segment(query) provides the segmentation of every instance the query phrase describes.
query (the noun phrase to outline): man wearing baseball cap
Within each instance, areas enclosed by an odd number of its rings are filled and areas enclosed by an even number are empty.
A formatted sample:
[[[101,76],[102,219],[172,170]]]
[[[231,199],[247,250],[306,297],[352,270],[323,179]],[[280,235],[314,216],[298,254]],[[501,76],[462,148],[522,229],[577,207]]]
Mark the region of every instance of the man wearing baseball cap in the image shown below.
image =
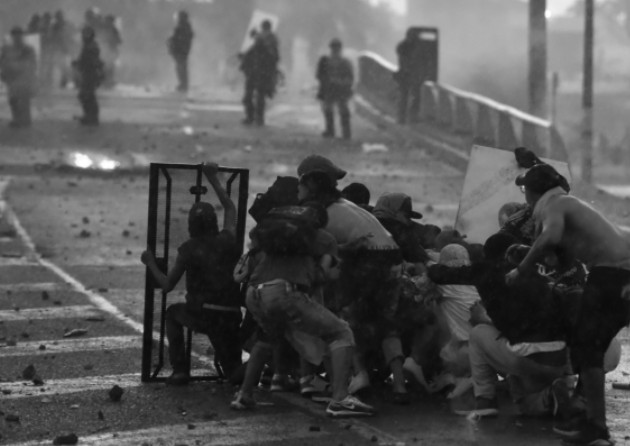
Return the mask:
[[[298,178],[310,172],[318,171],[326,173],[333,181],[336,186],[338,181],[346,176],[347,172],[334,164],[331,160],[323,156],[314,154],[306,157],[299,165],[297,169]]]
[[[540,163],[516,179],[516,184],[522,187],[527,201],[532,207],[537,236],[529,253],[518,266],[507,274],[506,283],[513,284],[519,276],[528,274],[534,270],[536,262],[540,261],[550,250],[558,250],[586,264],[589,270],[589,276],[583,292],[580,313],[570,335],[572,360],[578,371],[584,386],[584,394],[587,400],[587,420],[571,425],[554,427],[554,431],[562,435],[571,443],[607,445],[612,444],[606,423],[603,358],[608,346],[619,330],[630,323],[630,242],[616,226],[588,204],[568,194],[568,182],[554,168]]]

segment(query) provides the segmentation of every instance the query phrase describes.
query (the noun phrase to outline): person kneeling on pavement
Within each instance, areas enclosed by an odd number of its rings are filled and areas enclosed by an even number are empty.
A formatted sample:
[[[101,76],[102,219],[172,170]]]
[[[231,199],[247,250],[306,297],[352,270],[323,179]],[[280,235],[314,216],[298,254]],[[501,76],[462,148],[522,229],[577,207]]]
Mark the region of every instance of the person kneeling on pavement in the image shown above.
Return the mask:
[[[312,297],[313,290],[319,284],[334,276],[335,272],[323,261],[318,263],[315,259],[321,257],[314,248],[320,244],[317,239],[323,237],[331,238],[322,228],[321,213],[311,206],[289,206],[272,209],[251,233],[252,239],[261,250],[249,281],[246,300],[248,309],[270,340],[285,337],[303,358],[317,366],[323,359],[319,346],[326,344],[332,367],[332,399],[325,412],[333,417],[369,416],[375,413],[375,409],[348,393],[347,387],[355,344],[354,337],[349,325]],[[271,344],[259,339],[253,348],[248,362],[243,385],[231,405],[232,409],[241,410],[255,407],[253,391],[271,350]]]
[[[242,318],[238,285],[232,278],[234,268],[239,258],[239,252],[236,240],[236,208],[217,178],[218,165],[211,163],[204,166],[204,172],[224,207],[224,230],[219,231],[215,209],[211,204],[203,202],[195,203],[189,211],[188,223],[190,238],[179,247],[175,265],[166,275],[161,271],[153,253],[147,249],[142,255],[141,260],[146,265],[163,292],[170,292],[186,273],[186,303],[176,303],[169,306],[166,312],[166,334],[169,345],[169,356],[173,371],[166,383],[172,385],[186,385],[191,377],[185,350],[184,326],[208,335],[215,351],[215,363],[229,379],[241,364],[242,347],[239,338],[239,328]]]
[[[480,416],[496,416],[498,412],[496,393],[498,374],[507,375],[512,397],[522,413],[528,415],[538,415],[551,414],[562,417],[569,417],[571,409],[568,386],[564,378],[569,368],[563,324],[558,323],[562,310],[553,296],[547,280],[540,275],[534,274],[521,278],[518,286],[508,287],[504,279],[505,273],[513,267],[506,257],[506,252],[518,240],[509,234],[499,233],[489,237],[484,246],[485,260],[480,263],[456,268],[440,265],[429,266],[429,276],[435,283],[468,284],[476,286],[482,301],[472,309],[474,327],[470,334],[469,351],[476,405],[473,410],[456,410],[458,414],[475,413]]]

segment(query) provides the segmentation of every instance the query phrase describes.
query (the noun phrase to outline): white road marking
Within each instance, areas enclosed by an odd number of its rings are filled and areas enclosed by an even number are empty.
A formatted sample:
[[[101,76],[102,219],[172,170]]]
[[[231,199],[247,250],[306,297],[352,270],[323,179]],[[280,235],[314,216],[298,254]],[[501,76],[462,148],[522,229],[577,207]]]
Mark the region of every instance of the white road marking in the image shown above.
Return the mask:
[[[163,383],[149,384],[142,383],[140,373],[130,373],[130,374],[96,376],[90,376],[86,377],[50,380],[46,380],[43,386],[36,386],[30,382],[22,381],[7,383],[0,383],[0,395],[1,400],[26,398],[33,397],[45,397],[90,391],[108,390],[113,386],[117,385],[125,389],[147,385],[152,385],[163,386]],[[207,376],[212,375],[213,371],[206,369],[194,369],[191,376]]]
[[[20,309],[19,311],[11,310],[0,311],[0,320],[7,322],[30,320],[57,319],[78,318],[86,318],[99,316],[102,314],[96,307],[89,305],[83,305],[81,306],[49,307],[38,308]]]
[[[58,283],[50,282],[52,283],[22,283],[4,284],[0,284],[0,292],[12,291],[13,292],[36,292],[47,291],[51,292],[58,291],[69,290],[69,284],[60,282]]]
[[[35,396],[40,397],[107,389],[117,385],[123,388],[137,387],[141,385],[140,374],[124,374],[122,375],[96,376],[72,379],[46,380],[43,386],[36,386],[30,382],[22,382],[0,383],[0,390],[3,394],[1,398],[4,400],[11,399],[17,399]]]
[[[4,255],[0,258],[0,267],[9,266],[39,266],[39,264],[23,257],[19,255],[14,256],[16,257],[11,257]],[[0,243],[4,242],[0,238]]]
[[[145,443],[162,446],[178,444],[201,444],[205,446],[232,445],[251,445],[272,442],[283,442],[293,444],[302,444],[309,440],[328,440],[327,444],[334,444],[334,439],[329,437],[332,433],[320,426],[320,431],[309,431],[309,427],[312,423],[312,418],[298,412],[248,416],[245,421],[241,418],[235,419],[173,425],[130,431],[92,435],[80,438],[79,445],[118,446],[136,446]],[[30,446],[51,445],[51,439],[41,441],[33,441],[9,445],[11,446]]]
[[[44,341],[40,341],[18,342],[16,346],[0,345],[0,358],[4,357],[57,354],[62,353],[72,353],[86,351],[105,350],[129,349],[134,348],[138,349],[142,348],[142,338],[139,336],[113,336],[111,337],[77,338],[64,339],[53,341],[48,340]],[[45,349],[40,349],[40,345],[45,345]]]

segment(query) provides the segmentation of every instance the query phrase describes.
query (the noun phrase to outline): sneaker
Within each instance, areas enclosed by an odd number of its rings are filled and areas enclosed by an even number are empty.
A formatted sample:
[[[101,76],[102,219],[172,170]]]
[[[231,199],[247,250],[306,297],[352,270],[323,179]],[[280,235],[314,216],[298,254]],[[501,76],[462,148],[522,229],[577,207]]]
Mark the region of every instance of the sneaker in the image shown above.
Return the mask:
[[[314,383],[315,375],[309,375],[304,377],[300,378],[299,382],[300,388],[300,393],[303,397],[310,398],[312,394],[315,394],[318,390]]]
[[[352,377],[350,383],[348,387],[348,394],[354,394],[360,390],[366,388],[370,386],[370,382],[368,374],[366,370],[361,370],[360,372]]]
[[[601,446],[610,446],[616,444],[611,439],[608,429],[601,428],[590,423],[582,424],[581,428],[576,436],[564,439],[563,443],[569,445]]]
[[[250,396],[245,396],[240,390],[236,396],[234,400],[230,404],[230,408],[234,410],[239,410],[239,411],[255,409],[256,405],[256,401]]]
[[[471,377],[464,377],[462,378],[456,378],[455,382],[455,386],[453,390],[447,394],[447,399],[453,399],[457,398],[461,396],[473,388],[473,383]]]
[[[184,372],[179,372],[175,371],[166,379],[165,384],[173,386],[183,386],[189,384],[190,377],[188,373]]]
[[[475,408],[471,410],[455,410],[454,413],[458,415],[468,416],[471,415],[481,417],[494,417],[498,416],[498,406],[496,398],[491,399],[482,397],[476,397],[475,400]]]
[[[270,388],[270,392],[291,392],[296,390],[299,386],[297,382],[294,379],[287,375],[274,374],[271,381]]]
[[[331,401],[326,410],[327,415],[334,417],[352,417],[371,416],[376,413],[375,409],[371,406],[364,403],[354,396],[349,395],[340,401]]]

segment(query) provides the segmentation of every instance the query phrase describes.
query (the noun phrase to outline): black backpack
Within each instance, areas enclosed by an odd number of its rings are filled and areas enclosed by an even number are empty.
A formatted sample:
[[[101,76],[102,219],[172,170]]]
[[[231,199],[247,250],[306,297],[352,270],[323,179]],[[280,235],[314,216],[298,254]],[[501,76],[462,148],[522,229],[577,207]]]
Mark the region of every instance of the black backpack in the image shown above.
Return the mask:
[[[271,209],[252,231],[252,237],[256,242],[258,247],[267,254],[274,256],[299,256],[312,254],[318,226],[318,215],[316,210],[310,207],[300,206],[285,206]]]
[[[274,208],[279,207],[297,205],[298,201],[297,191],[298,187],[298,179],[294,177],[286,177],[278,176],[274,182],[265,193],[258,194],[248,212],[254,219],[258,223],[262,220],[265,215]]]

